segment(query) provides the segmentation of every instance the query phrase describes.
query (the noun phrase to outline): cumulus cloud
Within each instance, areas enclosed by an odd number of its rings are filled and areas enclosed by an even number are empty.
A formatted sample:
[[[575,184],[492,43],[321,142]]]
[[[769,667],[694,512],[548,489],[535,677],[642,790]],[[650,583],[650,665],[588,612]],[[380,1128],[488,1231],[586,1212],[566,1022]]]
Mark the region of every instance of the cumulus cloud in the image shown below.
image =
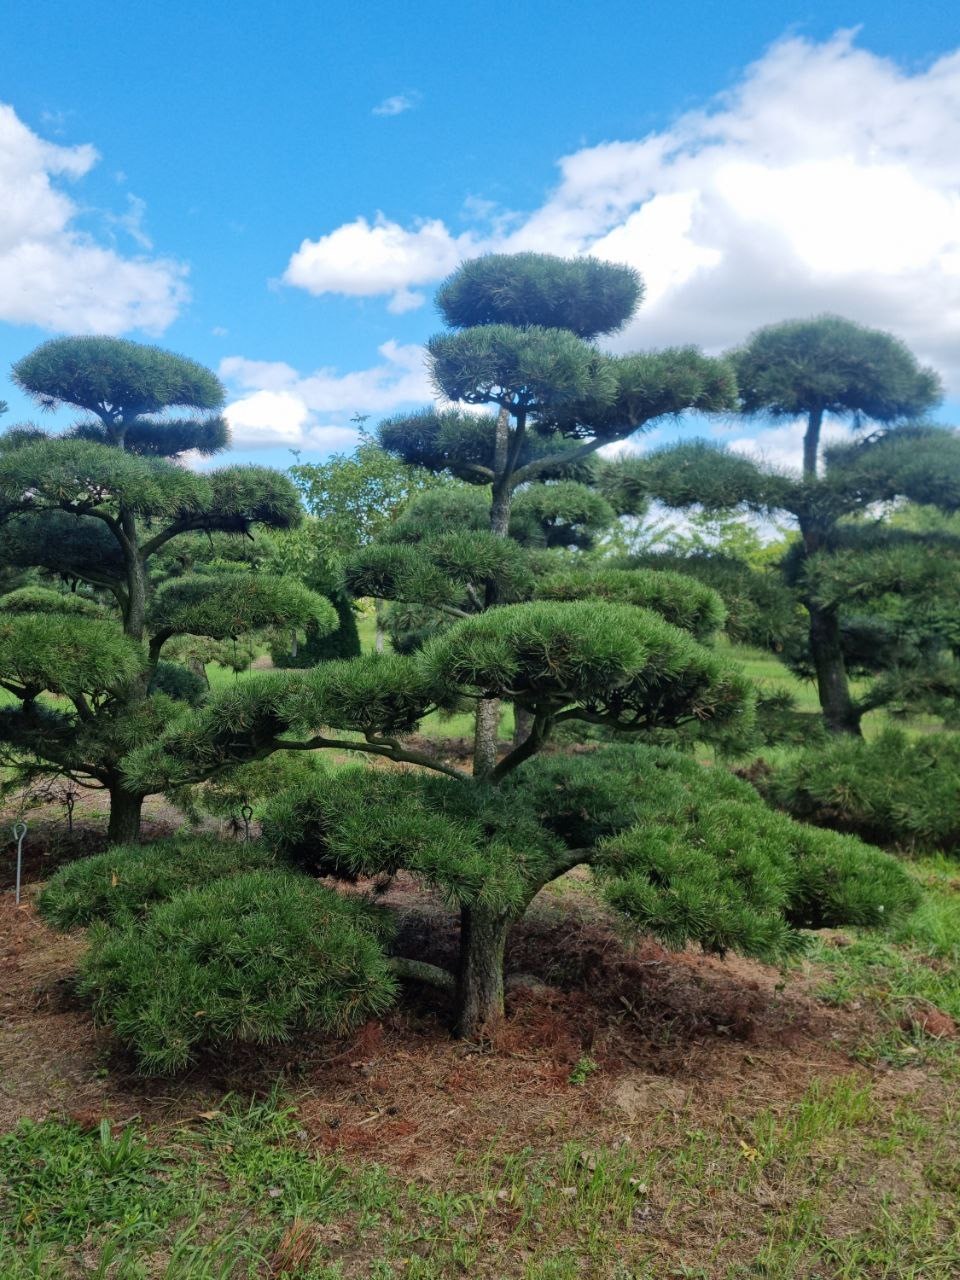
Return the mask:
[[[421,99],[421,95],[416,91],[408,91],[397,95],[388,96],[373,108],[371,114],[382,117],[393,117],[404,113],[417,107]]]
[[[841,32],[823,43],[788,37],[767,50],[730,91],[646,138],[605,142],[561,159],[559,183],[538,210],[456,235],[433,218],[408,229],[381,216],[372,225],[361,218],[303,245],[291,259],[285,280],[315,293],[334,292],[357,296],[388,295],[402,308],[410,291],[434,284],[464,257],[491,250],[535,249],[570,255],[587,253],[629,263],[640,269],[648,283],[645,307],[613,344],[618,349],[693,341],[715,351],[736,343],[757,325],[830,310],[895,332],[945,373],[953,391],[960,390],[960,79],[960,50],[941,58],[925,69],[906,70],[857,46],[852,32]]]
[[[337,293],[360,297],[392,294],[391,309],[398,313],[422,304],[424,296],[413,291],[415,286],[435,281],[453,269],[462,258],[472,256],[477,250],[477,244],[471,235],[453,236],[440,219],[425,220],[408,230],[378,214],[373,223],[361,216],[317,240],[305,239],[290,260],[283,277],[285,283],[300,287],[315,295]]]
[[[350,447],[358,438],[356,427],[349,424],[354,415],[384,414],[403,406],[419,406],[432,396],[422,347],[390,340],[378,348],[382,361],[368,369],[344,373],[326,367],[304,376],[285,362],[259,361],[231,355],[220,362],[219,373],[228,386],[240,393],[225,409],[235,445],[247,448],[286,446],[326,451]]]
[[[187,299],[184,267],[176,262],[143,254],[129,258],[77,228],[74,221],[81,210],[59,184],[84,178],[99,159],[92,145],[63,146],[46,141],[29,129],[9,106],[0,103],[0,270],[0,320],[67,332],[90,331],[114,334],[136,329],[158,334],[172,322]],[[124,213],[106,220],[129,234],[141,250],[152,248],[143,228],[143,203],[131,195]]]

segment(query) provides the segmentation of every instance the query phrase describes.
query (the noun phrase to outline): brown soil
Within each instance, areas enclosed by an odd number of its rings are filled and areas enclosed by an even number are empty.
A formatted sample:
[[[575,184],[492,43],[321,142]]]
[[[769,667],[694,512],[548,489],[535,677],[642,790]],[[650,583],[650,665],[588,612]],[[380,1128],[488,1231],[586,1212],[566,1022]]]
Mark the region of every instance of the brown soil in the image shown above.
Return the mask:
[[[267,1090],[282,1075],[299,1105],[303,1126],[319,1147],[355,1154],[374,1153],[381,1164],[423,1177],[450,1176],[453,1157],[462,1147],[552,1150],[567,1140],[602,1144],[641,1134],[652,1117],[668,1109],[719,1121],[734,1099],[741,1114],[799,1097],[814,1077],[850,1072],[852,1047],[869,1029],[870,1013],[826,1009],[810,995],[810,975],[794,974],[784,984],[778,971],[748,961],[669,953],[649,940],[628,947],[587,894],[545,894],[510,939],[507,972],[520,980],[508,994],[508,1017],[495,1041],[469,1045],[449,1037],[449,1013],[432,990],[411,986],[397,1010],[341,1042],[308,1040],[277,1051],[234,1052],[228,1060],[209,1060],[175,1082],[141,1078],[73,994],[71,976],[84,944],[81,936],[58,935],[42,924],[31,905],[32,889],[19,909],[8,892],[0,901],[0,1132],[24,1116],[68,1115],[93,1124],[103,1113],[120,1121],[135,1116],[165,1126],[214,1107],[227,1091]],[[400,941],[439,963],[450,962],[457,924],[446,910],[399,877],[384,898],[400,915]],[[581,1085],[570,1084],[572,1068],[585,1057],[598,1067]]]

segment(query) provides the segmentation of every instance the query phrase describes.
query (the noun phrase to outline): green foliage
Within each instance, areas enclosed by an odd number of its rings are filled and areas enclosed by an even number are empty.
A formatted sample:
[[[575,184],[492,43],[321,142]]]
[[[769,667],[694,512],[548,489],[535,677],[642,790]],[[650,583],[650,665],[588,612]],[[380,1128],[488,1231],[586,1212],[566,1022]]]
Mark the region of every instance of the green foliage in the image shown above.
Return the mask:
[[[82,408],[100,416],[130,418],[176,406],[205,410],[218,409],[226,397],[221,383],[208,369],[194,361],[159,348],[110,337],[72,337],[49,340],[13,366],[13,378],[17,385],[46,408],[65,404]]]
[[[522,910],[531,894],[530,887],[546,880],[563,847],[557,837],[546,831],[520,792],[505,797],[487,787],[467,787],[446,778],[354,768],[340,770],[321,786],[305,785],[278,795],[265,809],[262,837],[278,859],[313,874],[353,880],[361,876],[392,875],[403,868],[442,893],[455,905],[483,905],[496,910]]]
[[[547,759],[524,765],[505,786],[522,792],[545,826],[573,847],[597,845],[593,863],[609,900],[638,926],[677,948],[693,941],[710,950],[731,950],[780,961],[795,952],[800,943],[795,929],[844,924],[883,925],[913,909],[919,896],[914,882],[896,860],[852,838],[813,829],[766,810],[751,787],[718,768],[706,769],[684,754],[659,748],[636,745],[601,749],[585,756]]]
[[[222,818],[229,818],[238,832],[241,828],[244,807],[249,808],[257,816],[261,815],[264,804],[294,788],[307,787],[321,788],[327,779],[327,772],[316,753],[291,753],[279,752],[266,758],[221,771],[194,789],[193,799],[197,810]]]
[[[432,692],[429,680],[417,662],[399,655],[383,653],[366,655],[347,661],[331,661],[316,668],[307,676],[296,707],[297,713],[313,724],[377,735],[410,732],[432,703]]]
[[[592,398],[584,403],[550,406],[547,419],[566,435],[609,441],[623,439],[656,418],[690,412],[726,412],[735,406],[736,384],[732,369],[725,361],[705,356],[692,346],[606,358],[605,373],[613,382],[613,395]]]
[[[942,390],[938,376],[932,369],[920,367],[906,345],[891,335],[829,314],[808,320],[787,321],[758,330],[741,349],[732,353],[743,412],[774,417],[793,417],[815,409],[836,415],[887,423],[917,417],[940,401]]]
[[[208,685],[206,679],[195,671],[177,662],[161,660],[156,665],[147,690],[152,695],[160,693],[175,701],[197,706],[208,694]]]
[[[721,599],[716,591],[689,576],[669,572],[640,568],[622,569],[601,567],[594,569],[571,569],[549,573],[537,582],[537,596],[549,600],[599,600],[615,603],[623,603],[653,610],[672,624],[703,640],[712,636],[724,622],[725,613]]]
[[[423,651],[423,667],[441,700],[453,694],[507,697],[548,716],[567,710],[566,718],[577,717],[633,730],[668,727],[690,720],[728,722],[748,717],[750,700],[746,682],[703,647],[652,612],[629,605],[546,601],[500,608],[459,623],[429,643]]]
[[[304,516],[295,487],[286,476],[270,468],[251,465],[235,465],[207,473],[211,496],[208,509],[193,521],[193,528],[248,534],[254,525],[264,525],[271,529],[284,530],[297,527]]]
[[[124,583],[125,565],[119,544],[100,519],[88,519],[59,510],[44,510],[7,518],[0,526],[0,564],[22,568],[36,568],[76,582],[81,581],[97,586],[115,587]]]
[[[93,600],[88,597],[39,586],[27,586],[10,592],[0,597],[0,611],[11,613],[28,613],[35,614],[50,613],[77,616],[97,617],[103,615],[103,609]]]
[[[274,860],[261,844],[219,841],[210,837],[177,837],[142,845],[116,846],[108,851],[67,864],[53,875],[37,899],[38,912],[51,927],[64,930],[88,926],[97,921],[120,926],[143,919],[154,905],[171,900],[185,890],[196,888],[223,877],[272,866]]]
[[[336,659],[354,658],[360,655],[361,647],[355,612],[350,602],[341,596],[330,600],[338,618],[338,625],[334,631],[325,631],[310,622],[306,623],[304,640],[297,641],[294,652],[289,639],[279,632],[275,634],[270,646],[270,653],[274,666],[282,669],[299,668],[311,668],[319,663]]]
[[[448,399],[476,404],[493,403],[511,405],[516,395],[525,409],[533,413],[550,412],[583,401],[602,406],[612,402],[618,384],[607,360],[570,331],[535,325],[519,328],[503,324],[491,324],[434,336],[427,344],[436,388]]]
[[[857,834],[872,841],[908,849],[940,849],[954,853],[960,846],[960,737],[942,733],[912,741],[901,732],[889,730],[871,742],[841,739],[796,754],[761,783],[768,800],[804,821]]]
[[[278,871],[262,870],[229,877],[189,891],[151,910],[144,920],[126,927],[95,927],[81,970],[81,990],[92,998],[96,1018],[111,1023],[120,1039],[135,1051],[143,1071],[166,1072],[182,1069],[203,1050],[226,1050],[230,1045],[275,1043],[312,1029],[338,1035],[388,1008],[396,988],[379,937],[376,919],[362,903],[345,899],[305,877]]]
[[[190,451],[209,457],[230,445],[229,427],[225,418],[215,415],[201,420],[165,418],[160,423],[149,420],[135,420],[123,427],[123,448],[129,452],[149,456],[171,458]],[[80,423],[69,432],[72,437],[110,445],[116,443],[117,430],[100,422]]]
[[[371,439],[361,434],[361,441],[352,454],[334,455],[321,464],[297,463],[289,472],[308,509],[316,519],[314,532],[318,546],[328,555],[344,555],[384,535],[416,496],[434,488],[441,482],[428,471],[403,465]]]
[[[366,547],[355,553],[344,565],[344,579],[347,590],[355,597],[369,596],[391,600],[408,601],[434,606],[453,604],[459,594],[453,581],[421,548],[402,544],[382,543]]]
[[[221,640],[265,627],[312,627],[316,633],[329,634],[336,630],[339,619],[330,602],[292,579],[252,573],[215,575],[194,574],[162,584],[154,594],[150,612],[150,621],[155,635],[194,634]]]
[[[800,610],[794,595],[775,570],[758,570],[741,561],[723,555],[707,554],[679,554],[663,551],[633,557],[621,562],[633,569],[655,571],[657,577],[668,574],[689,576],[718,594],[725,607],[724,632],[733,643],[751,645],[780,653],[798,634],[802,626]]]
[[[587,257],[565,259],[541,253],[488,254],[465,262],[440,288],[435,301],[448,326],[460,329],[480,325],[501,324],[522,327],[537,325],[568,330],[585,339],[618,331],[636,311],[644,292],[640,276],[632,268]]]
[[[139,647],[125,636],[115,623],[77,615],[47,613],[0,613],[0,680],[34,696],[42,690],[69,696],[98,695],[118,689],[139,675],[143,666],[143,654]]]
[[[509,530],[510,536],[525,546],[591,549],[597,537],[614,523],[617,513],[601,493],[587,485],[573,480],[562,480],[556,482],[526,485],[516,493],[512,507]]]
[[[161,459],[138,456],[107,445],[79,439],[49,439],[0,455],[0,496],[17,509],[62,508],[82,516],[94,511],[115,517],[122,505],[144,517],[157,519],[201,510],[209,501],[209,479]]]
[[[764,468],[751,459],[705,440],[695,441],[664,447],[644,456],[640,470],[650,495],[671,508],[680,509],[697,506],[709,511],[720,511],[740,506],[759,511],[789,508],[793,486],[790,481]]]

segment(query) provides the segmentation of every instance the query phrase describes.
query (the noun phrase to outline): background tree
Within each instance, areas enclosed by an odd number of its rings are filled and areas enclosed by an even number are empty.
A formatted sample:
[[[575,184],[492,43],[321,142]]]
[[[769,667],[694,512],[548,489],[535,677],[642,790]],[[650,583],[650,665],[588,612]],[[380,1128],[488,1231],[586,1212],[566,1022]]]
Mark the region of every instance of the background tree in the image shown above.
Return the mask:
[[[850,421],[858,430],[869,424],[884,427],[915,419],[939,402],[943,391],[935,371],[921,367],[906,346],[892,335],[828,315],[805,321],[790,321],[760,329],[731,358],[737,374],[741,413],[773,419],[806,417],[802,463],[803,481],[816,489],[822,425],[827,415]],[[803,599],[809,615],[809,648],[815,671],[825,720],[831,729],[858,733],[860,718],[851,698],[838,610],[809,593]],[[835,522],[811,492],[796,512],[805,556],[817,555]]]
[[[0,562],[33,569],[70,586],[72,594],[48,593],[43,602],[8,599],[0,624],[0,682],[20,703],[3,711],[0,730],[7,761],[25,772],[59,772],[87,786],[105,788],[110,794],[109,840],[133,840],[138,835],[144,789],[129,786],[120,763],[127,752],[177,718],[183,704],[169,695],[184,687],[184,678],[163,661],[164,648],[173,637],[190,635],[222,640],[269,626],[336,626],[330,603],[292,580],[264,574],[186,574],[157,584],[152,568],[171,541],[193,533],[243,535],[260,525],[283,530],[301,520],[301,508],[289,479],[261,467],[230,467],[200,475],[173,461],[185,452],[215,453],[227,440],[227,426],[218,413],[224,391],[214,375],[193,361],[153,347],[109,338],[68,338],[45,343],[13,368],[17,384],[46,408],[68,403],[91,414],[61,438],[33,431],[8,434],[0,458]],[[168,416],[170,409],[189,410],[191,417]]]
[[[826,728],[836,732],[859,733],[862,715],[879,707],[955,715],[960,690],[954,619],[960,606],[960,544],[947,528],[938,538],[896,527],[888,517],[903,500],[925,504],[947,513],[960,509],[960,434],[949,428],[903,425],[824,451],[824,472],[813,481],[781,473],[703,441],[655,452],[643,460],[649,492],[670,507],[755,511],[766,516],[792,516],[803,535],[791,547],[781,566],[783,581],[809,616],[807,632],[790,631],[784,611],[771,644],[797,673],[816,679]],[[851,675],[871,680],[855,699],[850,688]]]
[[[363,430],[364,414],[353,419],[360,422],[360,442],[351,454],[334,454],[322,463],[297,463],[288,471],[315,523],[300,532],[299,547],[311,560],[310,571],[318,583],[334,585],[342,558],[382,536],[415,495],[443,483],[443,478],[421,468],[407,467],[379,447]],[[381,599],[374,597],[376,650],[383,650],[384,620]],[[349,630],[345,610],[349,602],[341,595],[333,599],[341,618],[341,629]],[[303,657],[323,657],[318,638],[310,636]],[[350,644],[347,637],[340,648]],[[307,548],[313,542],[312,554]]]

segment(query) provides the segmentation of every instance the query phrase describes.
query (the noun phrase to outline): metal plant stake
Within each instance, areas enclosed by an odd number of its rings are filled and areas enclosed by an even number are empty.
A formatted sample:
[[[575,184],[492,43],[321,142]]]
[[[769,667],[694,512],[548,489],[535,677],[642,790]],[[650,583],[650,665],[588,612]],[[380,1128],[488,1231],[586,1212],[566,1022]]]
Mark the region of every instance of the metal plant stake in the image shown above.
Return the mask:
[[[15,903],[19,905],[21,897],[22,850],[23,841],[27,831],[27,824],[21,820],[15,823],[13,827],[13,836],[17,843],[15,883]]]

